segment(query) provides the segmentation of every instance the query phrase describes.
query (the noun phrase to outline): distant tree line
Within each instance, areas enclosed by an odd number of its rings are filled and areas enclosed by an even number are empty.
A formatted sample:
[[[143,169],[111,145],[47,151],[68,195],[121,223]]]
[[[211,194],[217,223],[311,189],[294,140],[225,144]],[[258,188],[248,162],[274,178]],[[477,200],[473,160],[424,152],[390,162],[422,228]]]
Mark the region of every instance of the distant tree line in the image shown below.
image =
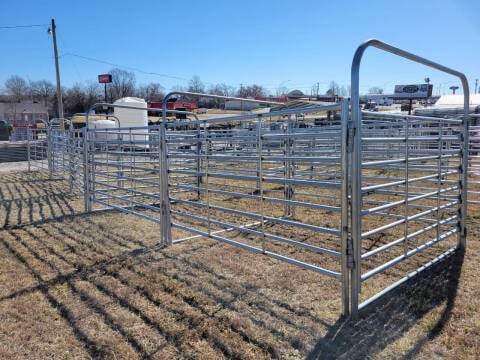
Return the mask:
[[[6,93],[12,101],[19,102],[26,100],[34,100],[42,103],[48,108],[51,117],[57,116],[57,101],[56,86],[48,80],[28,81],[17,75],[8,78],[4,85]],[[108,71],[112,76],[112,82],[107,85],[107,102],[112,102],[119,98],[132,96],[142,98],[148,101],[162,101],[165,95],[165,89],[160,83],[136,84],[135,73],[115,68]],[[68,88],[62,86],[62,95],[64,106],[64,112],[66,116],[86,111],[92,104],[105,101],[104,85],[93,81],[83,84],[75,84]],[[187,86],[173,86],[171,91],[182,91],[232,97],[231,96],[244,98],[269,96],[269,92],[263,87],[257,84],[249,85],[241,85],[237,88],[223,83],[206,86],[196,74],[189,82]],[[215,99],[184,96],[185,100],[193,100],[199,103],[199,107],[218,107],[221,102]],[[332,81],[325,95],[338,96],[344,96],[348,94],[344,86],[340,87],[336,82]],[[283,89],[281,94],[277,91],[277,96],[286,94],[289,89]]]
[[[46,106],[49,110],[50,116],[54,117],[57,116],[57,95],[56,86],[48,80],[32,81],[27,81],[18,75],[14,75],[7,79],[4,84],[5,92],[13,101],[18,102],[25,100],[31,100],[40,102]],[[164,88],[158,83],[153,83],[136,85],[135,74],[130,72],[119,69],[111,69],[109,73],[112,75],[112,83],[107,85],[107,103],[122,97],[132,96],[139,97],[154,101],[161,101],[164,96]],[[62,87],[62,95],[64,107],[64,114],[69,115],[81,112],[85,112],[92,104],[105,101],[104,85],[97,82],[90,81],[84,84],[75,84],[70,87]]]

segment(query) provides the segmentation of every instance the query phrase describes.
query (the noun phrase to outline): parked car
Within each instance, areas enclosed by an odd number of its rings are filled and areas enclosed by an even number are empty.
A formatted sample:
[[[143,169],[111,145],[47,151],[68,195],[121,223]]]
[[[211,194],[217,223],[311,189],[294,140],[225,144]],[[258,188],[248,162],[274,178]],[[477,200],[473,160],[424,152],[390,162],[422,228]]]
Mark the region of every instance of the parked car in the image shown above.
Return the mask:
[[[0,140],[4,141],[8,141],[12,132],[12,126],[4,120],[0,120]]]

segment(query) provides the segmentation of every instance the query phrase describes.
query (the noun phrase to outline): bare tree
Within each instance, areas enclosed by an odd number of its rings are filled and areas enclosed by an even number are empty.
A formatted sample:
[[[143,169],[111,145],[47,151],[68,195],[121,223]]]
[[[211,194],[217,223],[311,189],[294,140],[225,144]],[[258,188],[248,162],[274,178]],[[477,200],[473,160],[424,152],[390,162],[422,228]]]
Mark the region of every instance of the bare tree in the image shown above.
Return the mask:
[[[85,106],[85,110],[90,106],[96,103],[105,101],[104,96],[104,90],[101,85],[97,82],[92,81],[87,83],[85,87],[82,87],[85,96],[85,100],[84,104]]]
[[[236,91],[234,87],[232,86],[227,85],[224,83],[220,83],[222,84],[217,84],[213,85],[208,89],[208,93],[213,95],[226,96],[234,96]]]
[[[179,84],[176,84],[171,87],[171,91],[180,91],[184,92],[188,90],[187,88]]]
[[[79,113],[85,112],[85,108],[86,98],[85,93],[81,85],[75,83],[72,87],[66,90],[63,96],[64,106],[64,110],[66,114],[70,114]]]
[[[130,72],[116,68],[112,69],[108,72],[112,75],[112,82],[110,85],[111,96],[113,100],[121,98],[130,96],[134,96],[135,92],[135,74],[132,72]]]
[[[222,84],[217,84],[210,86],[208,90],[208,94],[220,96],[224,96],[229,97],[234,96],[235,92],[235,88],[231,86],[226,85],[225,83],[220,83]],[[209,99],[204,101],[204,105],[208,107],[214,107],[219,108],[223,100],[217,99]]]
[[[329,85],[329,87],[327,91],[326,90],[326,95],[332,96],[339,95],[340,89],[339,85],[334,81],[331,81]]]
[[[259,85],[254,84],[250,86],[241,86],[237,93],[237,96],[242,98],[255,97],[263,97],[267,95],[267,91],[263,87]]]
[[[165,88],[158,83],[150,83],[148,84],[140,85],[136,91],[136,96],[147,100],[154,101],[160,101],[164,98],[165,94],[163,91],[164,89]]]
[[[375,86],[373,87],[371,87],[368,91],[369,94],[383,94],[383,89]]]
[[[196,75],[192,77],[193,78],[189,81],[189,85],[188,90],[190,92],[201,93],[205,93],[205,86],[203,82],[201,81],[199,76],[197,75]]]
[[[289,92],[289,89],[285,86],[281,86],[276,89],[276,95],[277,97],[284,96]]]
[[[14,101],[19,102],[23,100],[29,92],[29,88],[27,82],[21,77],[17,75],[14,75],[7,79],[5,83],[5,87],[8,93],[13,97]]]
[[[30,87],[32,92],[33,97],[42,101],[45,107],[48,107],[49,102],[53,100],[56,92],[56,87],[50,82],[46,80],[40,80],[38,81],[34,81],[30,83]]]
[[[94,82],[90,82],[85,85],[75,84],[70,88],[65,91],[63,96],[64,102],[64,109],[66,114],[82,113],[86,111],[91,105],[104,101],[103,94],[103,90],[100,84]]]

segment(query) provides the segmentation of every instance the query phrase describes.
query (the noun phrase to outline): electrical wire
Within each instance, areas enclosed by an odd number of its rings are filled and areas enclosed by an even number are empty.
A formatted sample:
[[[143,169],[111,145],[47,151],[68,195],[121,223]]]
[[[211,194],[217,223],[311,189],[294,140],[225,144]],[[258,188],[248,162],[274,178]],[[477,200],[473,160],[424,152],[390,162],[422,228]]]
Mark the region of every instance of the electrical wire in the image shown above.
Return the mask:
[[[154,75],[167,78],[179,80],[188,81],[189,79],[184,78],[176,76],[165,74],[145,71],[134,67],[122,65],[117,64],[102,60],[77,54],[69,52],[62,54],[62,56],[71,56],[79,58],[86,60],[92,61],[105,64],[119,68],[129,69],[134,71],[140,73],[148,75]]]
[[[0,29],[10,29],[25,28],[42,27],[49,26],[49,24],[33,24],[29,25],[22,25],[4,26],[0,26]]]

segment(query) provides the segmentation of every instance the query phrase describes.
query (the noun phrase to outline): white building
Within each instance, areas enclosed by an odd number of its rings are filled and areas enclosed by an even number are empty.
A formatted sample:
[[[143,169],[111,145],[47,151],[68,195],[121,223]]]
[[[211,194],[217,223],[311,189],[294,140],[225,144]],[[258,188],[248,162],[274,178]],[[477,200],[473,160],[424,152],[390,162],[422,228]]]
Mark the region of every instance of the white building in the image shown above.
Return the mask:
[[[31,100],[26,100],[19,102],[5,100],[0,102],[0,120],[5,120],[9,122],[20,121],[35,121],[39,120],[48,121],[48,109],[41,103],[37,101]]]

